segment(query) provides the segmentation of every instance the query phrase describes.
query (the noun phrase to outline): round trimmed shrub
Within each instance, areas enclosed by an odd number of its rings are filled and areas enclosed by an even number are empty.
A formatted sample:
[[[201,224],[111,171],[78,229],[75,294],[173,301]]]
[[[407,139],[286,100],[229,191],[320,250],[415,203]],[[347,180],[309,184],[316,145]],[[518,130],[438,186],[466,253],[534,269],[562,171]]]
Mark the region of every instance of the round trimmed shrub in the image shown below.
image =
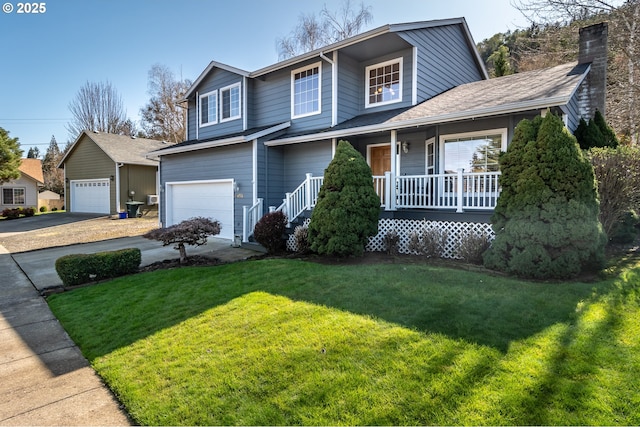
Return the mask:
[[[369,237],[378,234],[378,220],[380,208],[380,200],[373,187],[371,170],[363,156],[346,141],[339,141],[334,158],[325,170],[324,181],[319,193],[317,202],[312,214],[309,226],[309,240],[313,251],[322,255],[339,256],[362,255],[365,246]]]
[[[496,236],[491,248],[484,256],[484,266],[522,277],[542,279],[574,277],[586,269],[599,269],[603,264],[606,238],[598,219],[598,200],[593,169],[588,159],[584,156],[575,139],[566,129],[561,119],[549,112],[544,119],[524,120],[516,127],[512,144],[500,159],[502,174],[500,179],[502,190],[492,220],[492,226]]]

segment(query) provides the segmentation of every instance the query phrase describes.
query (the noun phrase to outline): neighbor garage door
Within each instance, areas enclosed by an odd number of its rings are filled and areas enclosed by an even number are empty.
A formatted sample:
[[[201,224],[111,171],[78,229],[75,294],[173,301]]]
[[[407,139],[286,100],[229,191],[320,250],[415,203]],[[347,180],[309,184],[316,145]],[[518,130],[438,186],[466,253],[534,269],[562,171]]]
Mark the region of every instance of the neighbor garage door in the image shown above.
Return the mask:
[[[166,212],[167,227],[193,217],[200,216],[215,219],[221,223],[221,231],[218,237],[233,239],[234,231],[234,196],[232,180],[218,180],[214,181],[196,181],[167,183]]]
[[[96,213],[110,214],[110,179],[97,179],[95,180],[73,180],[70,182],[71,202],[71,212]]]

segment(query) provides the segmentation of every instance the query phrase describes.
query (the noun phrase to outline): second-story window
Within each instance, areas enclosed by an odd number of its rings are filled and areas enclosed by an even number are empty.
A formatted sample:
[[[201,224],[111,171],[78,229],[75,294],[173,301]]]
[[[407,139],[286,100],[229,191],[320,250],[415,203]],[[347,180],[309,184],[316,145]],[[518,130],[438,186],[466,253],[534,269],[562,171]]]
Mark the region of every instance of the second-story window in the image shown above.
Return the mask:
[[[240,83],[236,83],[236,84],[220,89],[220,100],[221,122],[240,118],[241,114],[240,87]]]
[[[200,96],[200,126],[206,126],[211,125],[217,123],[217,91],[214,91],[207,93]]]
[[[307,67],[300,69],[294,70],[291,75],[292,109],[292,117],[295,118],[321,113],[321,73],[320,62]]]
[[[402,58],[392,60],[366,67],[366,98],[365,103],[366,107],[370,107],[402,101]]]

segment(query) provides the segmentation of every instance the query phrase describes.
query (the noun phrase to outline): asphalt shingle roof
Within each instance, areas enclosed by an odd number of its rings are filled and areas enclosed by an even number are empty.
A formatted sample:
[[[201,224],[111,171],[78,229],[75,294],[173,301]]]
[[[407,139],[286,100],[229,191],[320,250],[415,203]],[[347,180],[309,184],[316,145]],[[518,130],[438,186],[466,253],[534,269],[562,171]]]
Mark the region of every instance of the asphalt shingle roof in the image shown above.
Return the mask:
[[[22,174],[26,175],[38,182],[44,185],[44,181],[42,167],[42,161],[38,159],[24,158],[21,163],[19,170]]]
[[[159,161],[146,158],[147,153],[156,150],[170,146],[170,145],[161,141],[143,138],[134,138],[127,136],[104,133],[86,132],[86,135],[91,139],[115,162],[120,163],[142,165],[156,166]]]

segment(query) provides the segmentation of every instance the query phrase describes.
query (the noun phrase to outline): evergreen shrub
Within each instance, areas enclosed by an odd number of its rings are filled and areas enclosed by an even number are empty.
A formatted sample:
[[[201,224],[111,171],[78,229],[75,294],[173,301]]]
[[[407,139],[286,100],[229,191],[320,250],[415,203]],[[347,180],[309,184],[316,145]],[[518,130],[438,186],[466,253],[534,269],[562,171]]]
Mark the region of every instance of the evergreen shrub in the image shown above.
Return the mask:
[[[593,268],[600,268],[604,261],[604,247],[606,238],[598,219],[598,202],[593,168],[558,116],[548,113],[545,118],[537,117],[533,120],[523,120],[516,127],[511,145],[500,159],[502,174],[500,180],[502,190],[494,213],[491,220],[496,237],[490,250],[485,253],[484,262],[486,267],[502,271],[522,277],[542,279],[575,277],[582,271]]]
[[[267,249],[268,253],[272,254],[284,251],[286,242],[285,237],[287,221],[286,215],[280,211],[266,213],[257,223],[254,229],[254,239],[260,244]]]
[[[55,263],[55,268],[64,285],[68,287],[101,280],[113,278],[128,274],[135,273],[139,270],[139,266],[141,262],[141,251],[137,248],[122,249],[122,250],[103,252],[92,254],[75,254],[67,255],[57,259]]]
[[[380,200],[374,189],[371,170],[362,155],[347,141],[339,141],[334,158],[325,170],[324,181],[319,193],[317,202],[312,214],[309,226],[309,238],[312,250],[322,255],[339,256],[361,256],[369,237],[377,235],[378,229],[378,221],[380,209]]]

